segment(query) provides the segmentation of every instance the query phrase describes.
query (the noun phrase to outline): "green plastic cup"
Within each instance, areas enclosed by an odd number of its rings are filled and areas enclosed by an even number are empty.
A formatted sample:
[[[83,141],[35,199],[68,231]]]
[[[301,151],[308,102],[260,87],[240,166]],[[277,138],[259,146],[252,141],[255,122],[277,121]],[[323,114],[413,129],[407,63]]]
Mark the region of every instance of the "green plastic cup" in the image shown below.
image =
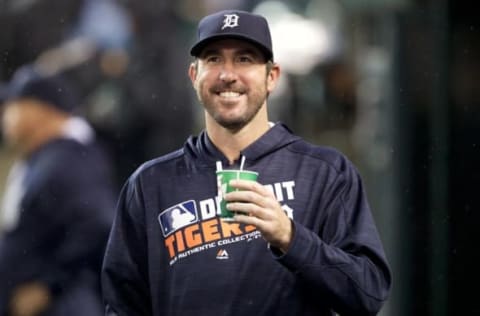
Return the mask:
[[[237,190],[229,185],[230,180],[234,180],[238,179],[252,181],[256,181],[258,177],[258,173],[253,171],[243,170],[238,170],[230,169],[228,170],[220,170],[216,172],[217,176],[217,181],[218,189],[220,200],[220,216],[222,220],[227,221],[232,221],[235,214],[235,212],[229,211],[226,207],[227,202],[224,200],[223,196],[228,193]]]

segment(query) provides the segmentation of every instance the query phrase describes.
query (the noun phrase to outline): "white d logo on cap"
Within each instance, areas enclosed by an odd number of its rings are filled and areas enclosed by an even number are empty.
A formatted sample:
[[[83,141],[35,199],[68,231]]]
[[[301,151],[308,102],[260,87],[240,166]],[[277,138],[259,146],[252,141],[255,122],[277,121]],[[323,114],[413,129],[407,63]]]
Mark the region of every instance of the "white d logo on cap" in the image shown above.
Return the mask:
[[[233,28],[239,26],[238,22],[239,18],[240,17],[236,14],[224,14],[225,18],[223,22],[222,30],[228,27],[231,28]]]

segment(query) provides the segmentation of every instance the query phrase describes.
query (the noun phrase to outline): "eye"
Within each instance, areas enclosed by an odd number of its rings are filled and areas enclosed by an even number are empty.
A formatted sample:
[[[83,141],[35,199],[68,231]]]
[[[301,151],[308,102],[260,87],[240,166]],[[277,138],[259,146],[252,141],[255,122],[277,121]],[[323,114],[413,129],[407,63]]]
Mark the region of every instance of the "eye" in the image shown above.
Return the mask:
[[[208,63],[217,63],[221,61],[220,56],[216,55],[208,55],[210,56],[205,56],[205,61]]]
[[[248,55],[242,55],[237,58],[237,60],[238,62],[243,64],[248,63],[252,63],[254,62],[254,58],[253,60],[252,56]]]

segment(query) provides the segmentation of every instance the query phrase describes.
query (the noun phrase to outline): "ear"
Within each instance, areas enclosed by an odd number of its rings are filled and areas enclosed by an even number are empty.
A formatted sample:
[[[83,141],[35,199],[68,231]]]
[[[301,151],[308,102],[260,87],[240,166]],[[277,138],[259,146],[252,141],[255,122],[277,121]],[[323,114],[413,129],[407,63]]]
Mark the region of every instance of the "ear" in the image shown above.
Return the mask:
[[[277,85],[280,75],[280,66],[276,63],[274,63],[267,77],[267,90],[269,93],[273,92],[273,91]]]
[[[192,62],[189,67],[188,72],[188,74],[193,86],[195,86],[196,79],[197,75],[197,64],[194,62]]]

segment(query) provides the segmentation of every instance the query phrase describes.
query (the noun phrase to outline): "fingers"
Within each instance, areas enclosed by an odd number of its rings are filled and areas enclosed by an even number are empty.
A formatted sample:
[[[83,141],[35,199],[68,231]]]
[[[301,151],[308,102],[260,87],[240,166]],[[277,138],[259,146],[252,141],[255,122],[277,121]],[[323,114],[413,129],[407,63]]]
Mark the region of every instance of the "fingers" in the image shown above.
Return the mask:
[[[253,225],[260,231],[264,239],[273,246],[285,253],[288,249],[292,239],[293,233],[293,225],[290,219],[283,213],[273,212],[262,209],[256,209],[256,212],[235,213],[234,221],[248,225]],[[265,215],[269,218],[260,218],[259,214]],[[244,209],[239,207],[234,207],[237,209]]]
[[[266,212],[264,208],[257,205],[253,203],[239,202],[229,202],[227,205],[227,209],[232,212],[239,213],[265,220],[269,219],[269,212]]]
[[[228,193],[224,197],[227,202],[227,208],[232,211],[237,211],[263,219],[270,219],[279,215],[274,213],[284,213],[279,203],[273,193],[262,185],[255,181],[237,180],[231,180],[230,185],[239,190]]]
[[[237,222],[256,226],[266,240],[283,251],[287,249],[292,237],[292,228],[290,220],[283,210],[273,193],[257,182],[241,180],[232,180],[229,184],[233,187],[239,189],[239,191],[230,192],[223,197],[227,200],[227,208],[231,211],[235,212],[234,220]]]
[[[241,180],[231,180],[230,183],[231,186],[240,190],[241,191],[252,191],[257,193],[263,196],[268,196],[274,198],[275,198],[274,194],[270,190],[266,189],[263,185],[255,181]]]
[[[264,220],[270,220],[274,219],[280,215],[284,213],[279,203],[274,199],[268,197],[264,197],[252,192],[235,192],[235,194],[231,194],[228,201],[227,205],[227,209],[233,212],[239,212],[251,216]]]
[[[234,191],[229,193],[224,196],[225,200],[230,201],[246,201],[254,203],[263,206],[268,206],[264,204],[271,200],[276,201],[276,199],[272,192],[267,189],[262,185],[257,182],[253,181],[241,180],[230,180],[230,185],[234,188],[238,189],[238,191]]]

